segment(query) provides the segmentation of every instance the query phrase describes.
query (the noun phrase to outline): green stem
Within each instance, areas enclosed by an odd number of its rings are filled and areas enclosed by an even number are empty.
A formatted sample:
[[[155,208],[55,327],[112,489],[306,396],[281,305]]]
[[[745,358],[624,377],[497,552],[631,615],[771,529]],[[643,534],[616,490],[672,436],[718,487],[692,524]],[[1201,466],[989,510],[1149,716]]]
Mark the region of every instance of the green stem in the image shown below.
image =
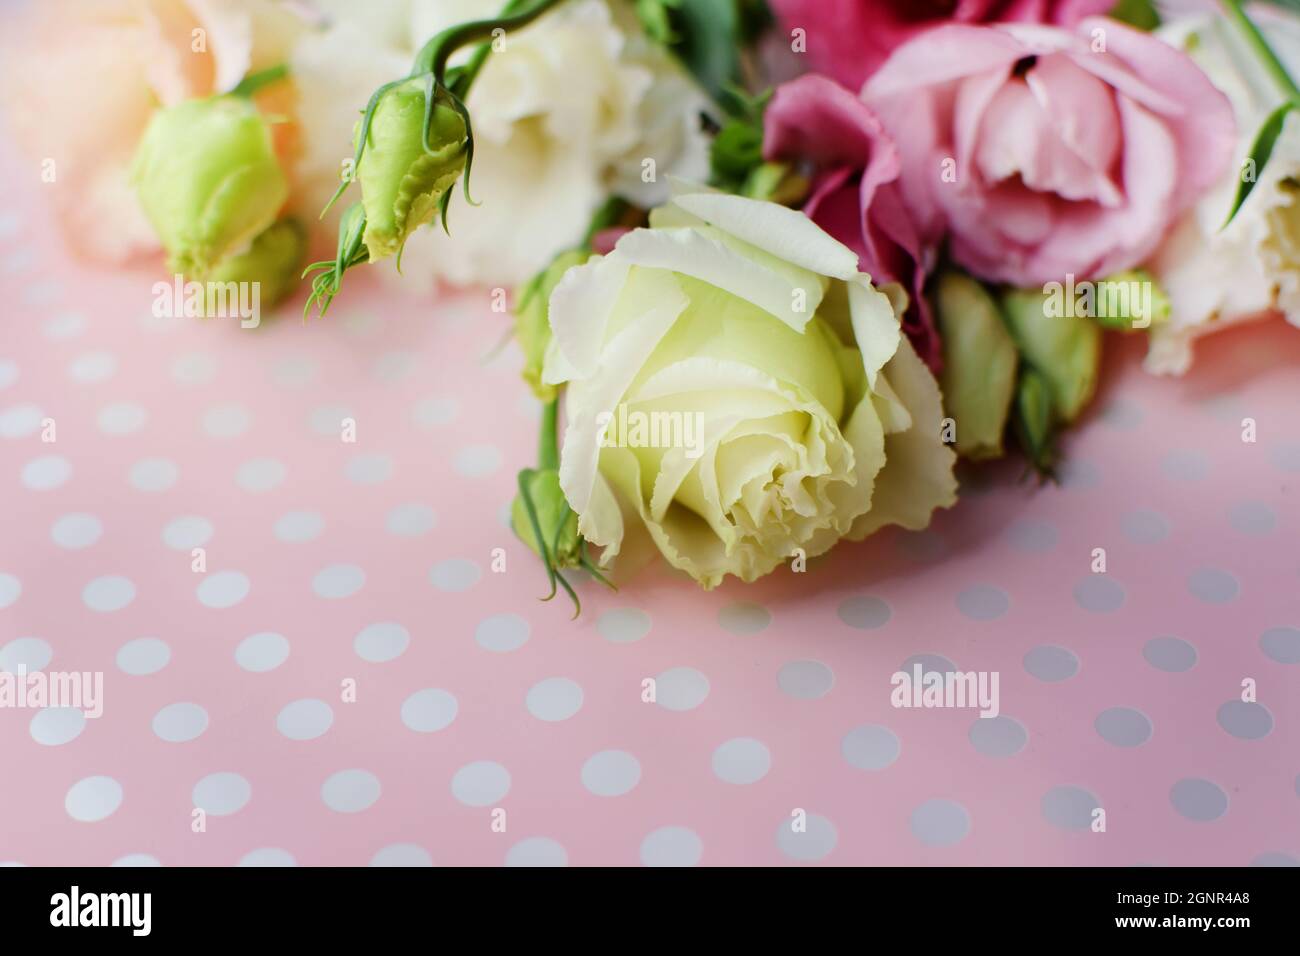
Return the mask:
[[[519,0],[511,0],[496,19],[474,21],[449,28],[434,37],[423,46],[417,55],[411,73],[412,77],[430,71],[441,81],[445,74],[447,61],[454,52],[464,46],[490,39],[498,28],[508,32],[526,26],[564,0],[538,0],[531,6],[517,13],[512,13],[519,8]],[[475,56],[479,67],[487,54],[480,50]]]
[[[1246,12],[1242,0],[1223,0],[1230,17],[1247,43],[1253,50],[1266,70],[1277,84],[1280,90],[1288,100],[1300,107],[1300,89],[1259,29]]]
[[[237,86],[231,90],[231,95],[248,98],[254,95],[264,87],[287,77],[289,72],[287,64],[280,64],[245,76]]]
[[[538,446],[538,470],[558,470],[559,466],[558,437],[558,398],[552,400],[544,406]]]

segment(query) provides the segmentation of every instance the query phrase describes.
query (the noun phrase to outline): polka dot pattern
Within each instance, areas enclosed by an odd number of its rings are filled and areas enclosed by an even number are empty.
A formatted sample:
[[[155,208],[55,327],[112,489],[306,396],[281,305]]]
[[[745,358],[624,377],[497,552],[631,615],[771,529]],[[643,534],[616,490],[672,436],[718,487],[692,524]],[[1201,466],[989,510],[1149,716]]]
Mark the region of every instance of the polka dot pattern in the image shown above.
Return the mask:
[[[546,575],[500,519],[536,449],[537,405],[518,380],[514,345],[484,364],[502,329],[479,292],[404,303],[361,273],[324,324],[269,313],[255,336],[200,322],[141,323],[138,299],[43,247],[32,216],[0,220],[0,263],[29,247],[39,252],[0,279],[13,319],[0,349],[0,475],[10,521],[0,539],[0,669],[106,672],[103,715],[45,705],[0,722],[0,747],[25,785],[7,793],[6,812],[42,825],[14,832],[2,855],[28,864],[465,866],[823,864],[1270,865],[1296,862],[1298,848],[1280,839],[1300,800],[1300,735],[1289,692],[1300,671],[1300,620],[1297,616],[1300,438],[1290,381],[1269,373],[1238,382],[1213,410],[1179,387],[1146,376],[1119,342],[1101,406],[1067,437],[1060,485],[1026,486],[995,464],[965,483],[963,501],[922,531],[888,530],[749,587],[730,581],[705,594],[653,563],[610,591],[580,572],[570,575],[584,606],[574,622],[563,594],[546,603]],[[998,716],[893,707],[890,675],[919,663],[924,673],[999,673]],[[1300,365],[1300,336],[1281,328],[1271,352]],[[208,816],[209,838],[196,837],[186,824],[196,807]],[[1,210],[27,201],[0,175]],[[1243,416],[1259,419],[1259,444],[1240,442]],[[1109,572],[1091,575],[1087,556],[1106,547]],[[191,571],[192,548],[205,548],[208,571]],[[1257,700],[1240,700],[1242,678],[1255,679]],[[1111,838],[1089,832],[1104,809]],[[47,418],[57,419],[57,442],[42,440]]]

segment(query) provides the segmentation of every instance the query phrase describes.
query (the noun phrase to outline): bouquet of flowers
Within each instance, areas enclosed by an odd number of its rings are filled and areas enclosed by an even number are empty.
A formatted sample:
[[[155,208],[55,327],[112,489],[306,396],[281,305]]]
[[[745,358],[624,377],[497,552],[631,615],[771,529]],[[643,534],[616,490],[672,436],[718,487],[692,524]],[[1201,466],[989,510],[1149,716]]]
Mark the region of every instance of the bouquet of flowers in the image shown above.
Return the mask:
[[[303,294],[306,314],[325,316],[352,272],[376,266],[408,283],[477,285],[510,300],[526,383],[544,403],[536,465],[520,473],[512,525],[543,562],[552,597],[578,572],[610,584],[635,539],[709,589],[730,575],[749,582],[891,525],[917,530],[958,500],[954,464],[1019,454],[1039,476],[1052,476],[1060,434],[1089,408],[1108,331],[1148,337],[1151,372],[1183,373],[1205,332],[1276,311],[1300,326],[1300,18],[1284,4],[1078,0],[610,0],[387,0],[378,3],[164,0],[109,0],[54,20],[42,5],[15,31],[7,87],[18,134],[41,156],[56,148],[77,188],[60,192],[62,218],[82,250],[113,262],[164,251],[170,271],[201,283],[255,282],[264,302]],[[71,88],[59,79],[74,54],[96,82]]]

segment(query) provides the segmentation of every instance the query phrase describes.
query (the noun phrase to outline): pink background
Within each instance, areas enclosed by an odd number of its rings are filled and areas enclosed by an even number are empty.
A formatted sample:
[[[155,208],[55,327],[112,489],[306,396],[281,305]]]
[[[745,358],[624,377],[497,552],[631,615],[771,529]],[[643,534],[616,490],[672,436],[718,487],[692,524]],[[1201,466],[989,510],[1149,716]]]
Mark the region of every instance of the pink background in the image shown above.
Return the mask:
[[[1295,385],[1300,336],[1277,322],[1210,341],[1188,380],[1151,380],[1139,370],[1140,343],[1115,341],[1097,411],[1071,438],[1063,485],[1036,489],[1010,463],[967,476],[960,505],[919,536],[889,532],[793,573],[706,593],[654,566],[618,595],[585,584],[583,617],[572,623],[566,602],[541,603],[543,571],[502,523],[517,469],[532,462],[538,409],[518,379],[514,345],[489,358],[508,325],[483,292],[414,302],[371,276],[353,277],[329,319],[302,324],[294,308],[253,332],[229,320],[153,319],[151,273],[93,270],[66,257],[36,203],[41,187],[8,175],[0,188],[0,501],[0,665],[105,672],[104,716],[0,709],[0,860],[39,864],[364,864],[377,862],[635,864],[1244,864],[1300,860],[1300,434]],[[888,677],[914,655],[941,656],[961,669],[999,672],[1003,719],[981,722],[973,711],[893,709]],[[258,643],[288,645],[284,662],[267,667]],[[365,579],[350,596],[323,597],[355,571]],[[1235,704],[1245,677],[1257,682],[1258,705]],[[208,573],[191,571],[189,546],[202,540]],[[1104,834],[1086,828],[1092,805],[1107,810]],[[1105,580],[1089,571],[1095,547],[1108,552]],[[641,701],[642,679],[657,677],[658,703]],[[342,417],[357,420],[356,444],[339,440]],[[208,810],[206,833],[190,829],[195,803]],[[1242,443],[1242,418],[1257,420],[1258,442]],[[42,443],[40,419],[56,420],[57,442]],[[807,833],[790,830],[796,808],[808,812]],[[490,570],[494,548],[506,552],[506,573]],[[340,699],[344,680],[356,680],[356,702]],[[505,832],[493,831],[493,808],[505,810]]]

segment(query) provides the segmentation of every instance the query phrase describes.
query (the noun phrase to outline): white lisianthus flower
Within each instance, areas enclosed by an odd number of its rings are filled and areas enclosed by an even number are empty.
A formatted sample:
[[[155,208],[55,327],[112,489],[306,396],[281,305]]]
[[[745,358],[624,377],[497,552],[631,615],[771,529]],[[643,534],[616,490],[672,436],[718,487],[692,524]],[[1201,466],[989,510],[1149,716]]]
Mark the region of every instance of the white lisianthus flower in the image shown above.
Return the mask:
[[[466,284],[512,285],[524,281],[581,238],[593,213],[612,191],[644,206],[664,199],[668,174],[701,177],[707,172],[707,143],[698,119],[708,101],[667,53],[647,40],[624,5],[597,0],[571,0],[524,28],[501,38],[466,98],[474,126],[475,152],[469,190],[480,206],[470,207],[457,187],[449,209],[450,239],[441,228],[418,230],[403,250],[403,274]],[[371,89],[406,74],[417,48],[446,27],[499,14],[502,0],[385,0],[360,4],[318,0],[331,25],[298,45],[292,65],[300,96],[304,151],[299,166],[304,207],[323,206],[338,184],[341,165],[350,154],[353,127]],[[643,182],[643,160],[653,160],[653,182]]]
[[[843,539],[858,540],[888,524],[917,530],[928,525],[933,511],[955,502],[954,453],[942,440],[938,384],[899,330],[906,297],[898,285],[879,289],[857,269],[857,256],[801,214],[776,204],[704,191],[684,191],[651,215],[651,227],[625,234],[611,253],[570,269],[549,298],[552,341],[543,378],[551,384],[567,383],[560,483],[587,542],[603,547],[602,564],[616,557],[631,526],[644,526],[669,563],[712,589],[729,574],[750,582],[793,558],[816,556]]]
[[[1286,119],[1269,161],[1259,174],[1254,188],[1228,229],[1222,229],[1243,175],[1257,173],[1244,165],[1258,130],[1284,97],[1228,19],[1215,15],[1176,20],[1160,29],[1164,39],[1187,52],[1232,102],[1239,130],[1238,160],[1229,174],[1175,228],[1151,265],[1172,304],[1170,320],[1153,328],[1146,368],[1154,373],[1181,374],[1191,365],[1193,340],[1209,332],[1280,309],[1290,323],[1300,327],[1300,115],[1293,112]],[[1300,77],[1300,19],[1274,7],[1254,6],[1249,11],[1293,77]]]

